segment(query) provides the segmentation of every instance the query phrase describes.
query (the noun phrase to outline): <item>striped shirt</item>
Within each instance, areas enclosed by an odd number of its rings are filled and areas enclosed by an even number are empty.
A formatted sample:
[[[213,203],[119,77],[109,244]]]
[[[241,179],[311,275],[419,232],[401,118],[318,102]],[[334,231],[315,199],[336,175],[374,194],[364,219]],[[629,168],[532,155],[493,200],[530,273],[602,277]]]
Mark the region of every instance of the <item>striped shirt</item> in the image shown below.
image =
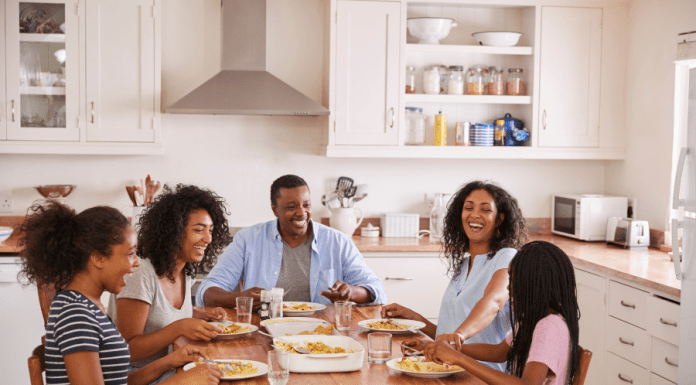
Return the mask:
[[[56,295],[50,307],[46,331],[46,384],[69,384],[68,378],[65,366],[64,356],[79,351],[93,351],[98,352],[104,378],[105,385],[127,384],[130,355],[128,345],[111,320],[91,301],[81,293],[71,290],[66,290]]]

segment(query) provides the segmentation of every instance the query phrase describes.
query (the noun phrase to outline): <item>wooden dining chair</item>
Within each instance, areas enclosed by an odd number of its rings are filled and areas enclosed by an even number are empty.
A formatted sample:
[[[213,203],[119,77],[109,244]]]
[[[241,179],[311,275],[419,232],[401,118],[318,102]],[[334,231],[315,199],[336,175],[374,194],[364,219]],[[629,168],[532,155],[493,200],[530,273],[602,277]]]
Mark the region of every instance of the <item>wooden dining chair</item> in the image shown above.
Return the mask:
[[[30,385],[44,385],[43,378],[43,373],[45,370],[45,346],[43,343],[34,349],[31,356],[28,360],[28,364],[30,379]]]
[[[53,284],[47,284],[37,283],[37,288],[39,300],[40,305],[42,314],[44,321],[44,328],[46,328],[47,324],[48,315],[51,303],[56,293],[55,289]]]
[[[579,369],[576,375],[572,385],[584,385],[585,380],[592,356],[592,351],[585,349],[580,346],[578,346],[580,354],[579,363]]]

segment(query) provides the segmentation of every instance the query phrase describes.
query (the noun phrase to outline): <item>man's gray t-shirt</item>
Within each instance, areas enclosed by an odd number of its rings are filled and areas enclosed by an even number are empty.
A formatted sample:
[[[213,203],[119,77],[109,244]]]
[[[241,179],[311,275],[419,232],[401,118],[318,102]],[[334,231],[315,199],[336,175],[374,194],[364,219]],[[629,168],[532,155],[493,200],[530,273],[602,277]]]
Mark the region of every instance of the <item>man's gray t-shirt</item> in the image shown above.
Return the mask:
[[[311,245],[314,238],[313,232],[305,242],[293,249],[283,240],[282,261],[276,287],[283,287],[288,294],[284,296],[284,301],[294,301],[311,302],[310,287]]]

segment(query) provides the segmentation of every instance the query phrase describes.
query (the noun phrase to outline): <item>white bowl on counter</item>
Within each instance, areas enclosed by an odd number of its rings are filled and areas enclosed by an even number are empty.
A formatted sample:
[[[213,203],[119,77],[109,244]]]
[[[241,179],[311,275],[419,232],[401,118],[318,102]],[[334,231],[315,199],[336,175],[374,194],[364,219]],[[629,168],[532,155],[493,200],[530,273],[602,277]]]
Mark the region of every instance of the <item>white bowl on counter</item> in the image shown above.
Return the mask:
[[[13,231],[13,228],[11,227],[0,226],[0,243],[1,243],[10,237]]]
[[[329,336],[323,335],[297,335],[283,337],[283,339],[291,343],[297,343],[302,347],[305,341],[312,342],[316,342],[320,341],[332,347],[341,347],[347,350],[352,349],[357,351],[353,353],[325,354],[290,354],[289,371],[295,373],[347,372],[359,370],[363,365],[365,350],[357,341],[350,337],[341,335],[333,335]],[[276,340],[274,337],[274,345],[275,349],[279,349],[276,344]]]
[[[513,32],[477,32],[472,34],[472,35],[476,40],[479,45],[490,46],[508,47],[516,45],[523,33]]]
[[[457,24],[453,19],[447,18],[441,18],[422,17],[418,18],[411,18],[407,20],[407,24],[408,32],[413,36],[419,39],[419,44],[439,44],[439,40],[445,38],[449,33],[451,28],[457,26]]]

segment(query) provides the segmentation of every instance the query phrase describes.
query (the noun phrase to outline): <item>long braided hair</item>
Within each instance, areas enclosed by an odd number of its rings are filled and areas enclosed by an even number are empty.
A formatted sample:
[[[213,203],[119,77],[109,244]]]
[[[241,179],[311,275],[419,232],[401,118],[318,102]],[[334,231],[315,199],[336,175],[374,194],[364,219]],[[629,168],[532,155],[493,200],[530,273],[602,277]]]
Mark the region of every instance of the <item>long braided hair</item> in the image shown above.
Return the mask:
[[[538,322],[549,314],[550,309],[563,317],[568,328],[570,337],[569,365],[567,369],[568,383],[572,383],[579,368],[579,353],[578,346],[580,313],[577,302],[575,277],[573,267],[567,255],[558,247],[550,243],[542,241],[535,241],[524,245],[511,262],[509,271],[511,277],[510,286],[512,311],[510,314],[511,324],[516,325],[513,329],[513,336],[507,359],[507,371],[521,378],[528,358],[534,331]]]

